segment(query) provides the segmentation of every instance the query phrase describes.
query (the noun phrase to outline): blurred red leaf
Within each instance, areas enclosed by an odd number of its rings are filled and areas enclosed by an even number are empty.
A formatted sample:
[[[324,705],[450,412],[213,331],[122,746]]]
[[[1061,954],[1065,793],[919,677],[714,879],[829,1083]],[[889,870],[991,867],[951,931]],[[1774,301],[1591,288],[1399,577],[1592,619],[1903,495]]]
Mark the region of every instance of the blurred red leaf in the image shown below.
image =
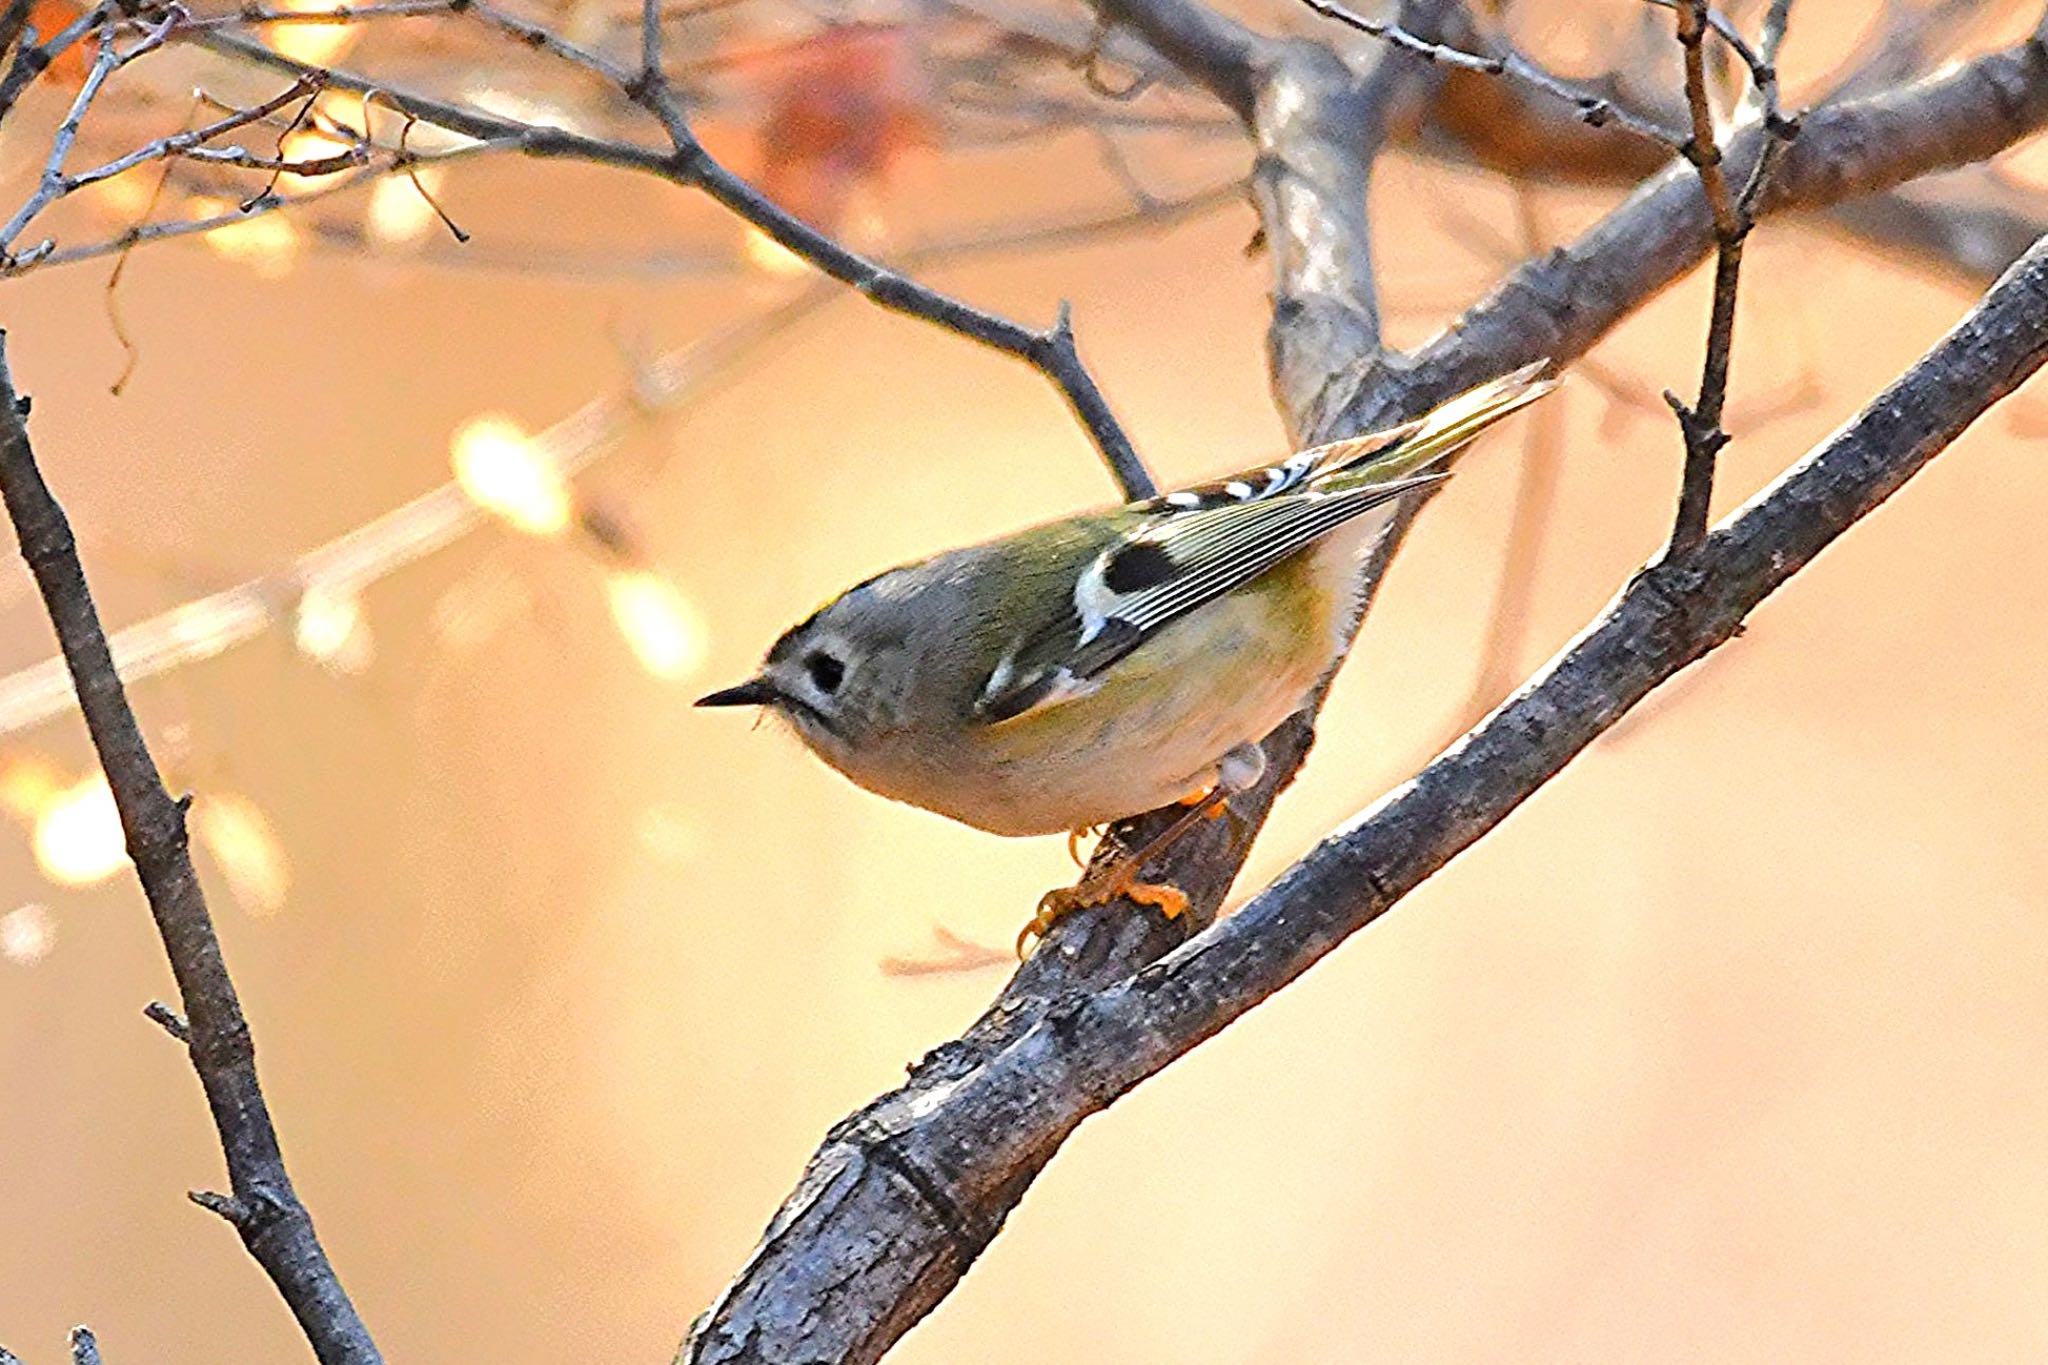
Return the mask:
[[[899,24],[850,23],[831,27],[780,51],[762,75],[769,109],[761,127],[761,188],[781,205],[814,226],[828,230],[840,225],[851,192],[858,186],[885,187],[890,172],[907,150],[936,144],[929,84],[909,29]]]

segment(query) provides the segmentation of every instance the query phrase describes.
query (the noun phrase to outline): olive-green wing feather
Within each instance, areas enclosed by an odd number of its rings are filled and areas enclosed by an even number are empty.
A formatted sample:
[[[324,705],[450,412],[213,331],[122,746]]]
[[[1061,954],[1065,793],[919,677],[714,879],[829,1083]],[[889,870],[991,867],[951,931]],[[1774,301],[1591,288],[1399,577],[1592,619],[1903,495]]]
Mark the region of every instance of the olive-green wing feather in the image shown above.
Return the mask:
[[[979,717],[996,722],[1091,690],[1094,680],[1162,628],[1251,581],[1338,526],[1447,475],[1426,475],[1329,493],[1312,489],[1265,501],[1234,504],[1155,522],[1108,550],[1086,569],[1075,592],[1075,610],[1019,645],[996,667],[976,706]]]
[[[1549,391],[1532,366],[1458,396],[1419,420],[1384,432],[1303,452],[1278,466],[1168,495],[1135,508],[1148,518],[1089,564],[1076,585],[1071,611],[1017,644],[994,669],[975,705],[977,716],[994,723],[1091,691],[1104,671],[1174,622],[1252,581],[1346,522],[1447,476],[1428,468],[1461,448],[1488,425]]]

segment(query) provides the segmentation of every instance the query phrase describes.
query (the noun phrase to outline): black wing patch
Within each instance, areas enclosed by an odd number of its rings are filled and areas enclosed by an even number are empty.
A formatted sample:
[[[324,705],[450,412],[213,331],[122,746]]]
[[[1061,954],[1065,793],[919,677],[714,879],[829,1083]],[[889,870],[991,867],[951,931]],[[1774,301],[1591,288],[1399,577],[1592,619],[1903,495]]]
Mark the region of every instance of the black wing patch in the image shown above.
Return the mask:
[[[1164,583],[1173,577],[1179,570],[1174,558],[1163,546],[1147,541],[1134,541],[1115,551],[1109,558],[1104,568],[1103,578],[1107,589],[1116,594],[1132,593]]]

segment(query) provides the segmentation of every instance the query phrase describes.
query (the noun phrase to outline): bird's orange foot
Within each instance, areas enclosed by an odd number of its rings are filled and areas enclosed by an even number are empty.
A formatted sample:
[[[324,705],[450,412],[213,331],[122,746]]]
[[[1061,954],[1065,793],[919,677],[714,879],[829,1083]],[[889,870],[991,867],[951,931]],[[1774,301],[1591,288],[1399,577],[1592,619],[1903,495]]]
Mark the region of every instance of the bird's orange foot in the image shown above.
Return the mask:
[[[1047,892],[1041,899],[1033,918],[1020,930],[1015,945],[1018,958],[1024,960],[1059,920],[1078,910],[1105,903],[1117,897],[1116,889],[1100,894],[1092,884],[1099,879],[1085,877],[1082,882],[1071,888],[1060,888]]]
[[[1173,920],[1188,910],[1189,900],[1184,892],[1168,884],[1135,881],[1133,864],[1120,863],[1098,876],[1086,878],[1071,888],[1059,888],[1044,894],[1033,918],[1020,930],[1015,947],[1020,960],[1027,957],[1037,941],[1042,940],[1057,922],[1075,911],[1105,904],[1120,898],[1157,908],[1166,919]]]
[[[1157,908],[1165,919],[1175,920],[1189,909],[1189,899],[1185,892],[1170,884],[1159,883],[1133,882],[1123,893],[1126,897],[1136,903]]]
[[[1080,840],[1090,837],[1100,837],[1106,827],[1085,825],[1070,830],[1067,835],[1067,850],[1071,859],[1077,867],[1086,867],[1088,859],[1080,853]]]

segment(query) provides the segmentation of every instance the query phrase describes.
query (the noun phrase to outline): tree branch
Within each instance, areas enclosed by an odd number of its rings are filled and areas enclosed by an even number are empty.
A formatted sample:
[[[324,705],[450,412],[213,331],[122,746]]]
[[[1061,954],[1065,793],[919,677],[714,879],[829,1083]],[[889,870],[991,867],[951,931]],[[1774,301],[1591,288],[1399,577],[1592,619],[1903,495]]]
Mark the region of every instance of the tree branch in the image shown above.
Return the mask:
[[[1754,210],[1777,160],[1799,128],[1777,110],[1776,55],[1785,33],[1791,0],[1775,0],[1767,17],[1761,55],[1745,46],[1731,26],[1717,29],[1745,57],[1763,107],[1763,143],[1739,196],[1730,189],[1708,90],[1703,49],[1712,11],[1704,0],[1674,0],[1677,39],[1683,51],[1684,86],[1693,132],[1680,151],[1696,172],[1709,212],[1716,256],[1710,320],[1697,399],[1690,406],[1669,391],[1664,395],[1678,419],[1685,455],[1677,512],[1667,551],[1669,557],[1687,554],[1706,533],[1718,454],[1730,438],[1720,425],[1727,396],[1740,277],[1746,239],[1754,224]]]
[[[1224,821],[1189,838],[1165,860],[1164,875],[1190,893],[1194,911],[1175,924],[1119,905],[1075,914],[1062,923],[969,1032],[925,1057],[905,1086],[836,1125],[738,1277],[693,1327],[679,1362],[873,1361],[951,1289],[1075,1125],[1283,984],[1336,942],[1496,822],[1570,756],[1541,771],[1564,702],[1592,704],[1597,685],[1642,688],[1612,708],[1592,708],[1580,746],[1659,680],[1718,641],[1709,589],[1757,584],[1750,558],[1779,563],[1743,520],[1738,555],[1711,536],[1676,588],[1662,569],[1624,594],[1625,611],[1592,632],[1603,651],[1519,698],[1380,810],[1374,829],[1395,818],[1414,851],[1353,883],[1304,863],[1255,904],[1162,961],[1154,960],[1192,925],[1208,924],[1277,792],[1293,777],[1313,738],[1309,718],[1298,715],[1267,740],[1270,777]],[[1713,243],[1693,171],[1682,163],[1659,175],[1578,244],[1525,267],[1457,327],[1413,356],[1380,349],[1363,198],[1371,159],[1417,64],[1404,57],[1340,79],[1326,50],[1249,36],[1191,0],[1098,0],[1099,11],[1175,58],[1248,120],[1259,147],[1258,200],[1275,267],[1274,383],[1296,432],[1324,440],[1411,416],[1463,387],[1545,355],[1574,356],[1701,258]],[[2027,43],[1915,88],[1813,116],[1757,211],[1822,205],[1991,154],[2048,119],[2048,60]],[[2007,338],[2042,297],[2040,252],[1979,316]],[[1477,821],[1453,800],[1491,769],[1466,759],[1480,735],[1514,796]],[[1810,507],[1811,480],[1791,483],[1770,517],[1792,510],[1835,535],[1893,485],[1841,520],[1839,502]],[[1919,448],[1926,459],[1973,415],[1966,385],[1938,404],[1919,370],[1909,388],[1954,422]],[[1817,458],[1828,482],[1842,465],[1873,459],[1878,428],[1858,427]],[[1428,39],[1447,7],[1409,4],[1401,26]],[[1399,525],[1365,568],[1368,597],[1399,537]],[[1749,169],[1759,153],[1755,134],[1736,138],[1730,162]],[[1354,915],[1321,928],[1317,897]],[[1728,626],[1783,578],[1781,573],[1728,618]],[[2010,364],[2005,388],[2040,360]]]
[[[709,154],[692,132],[656,67],[644,66],[619,81],[623,92],[655,113],[672,139],[670,152],[510,120],[393,87],[352,72],[315,67],[287,58],[258,42],[234,34],[204,33],[195,40],[218,51],[303,79],[317,78],[329,88],[363,93],[407,115],[474,138],[509,142],[530,155],[581,161],[639,171],[702,192],[788,250],[886,309],[931,323],[1029,363],[1053,382],[1094,442],[1127,499],[1152,497],[1157,488],[1080,356],[1064,303],[1050,328],[1033,329],[949,296],[853,251],[784,210]]]
[[[1359,430],[1412,414],[1483,379],[1546,356],[1562,363],[1586,352],[1617,323],[1695,266],[1713,247],[1712,229],[1692,169],[1680,162],[1655,176],[1573,243],[1524,264],[1442,333],[1365,386],[1345,417],[1348,430]],[[1892,188],[1931,173],[1982,161],[2048,124],[2048,45],[2037,37],[1972,60],[1909,88],[1818,109],[1807,114],[1757,206],[1758,215],[1823,208]],[[1752,167],[1766,134],[1754,124],[1732,138],[1725,154],[1730,165]]]
[[[1201,84],[1248,125],[1254,120],[1254,105],[1263,69],[1274,60],[1282,45],[1198,0],[1104,0],[1094,6],[1102,23],[1127,26],[1171,64]]]
[[[1029,1183],[1076,1126],[1280,989],[1494,827],[1661,682],[1732,637],[1752,609],[1955,439],[1974,419],[2048,360],[2048,239],[2044,239],[1920,362],[1748,508],[1708,536],[1689,559],[1645,572],[1533,681],[1414,779],[1316,848],[1243,909],[1135,974],[1093,993],[1071,993],[990,1051],[976,1032],[924,1059],[906,1086],[835,1127],[738,1280],[694,1328],[677,1359],[698,1362],[871,1361],[936,1301],[994,1235]]]
[[[59,641],[94,746],[115,797],[130,854],[165,948],[189,1023],[189,1055],[205,1092],[224,1153],[232,1194],[212,1197],[283,1296],[323,1365],[382,1365],[380,1355],[329,1263],[287,1173],[255,1068],[253,1040],[224,960],[188,850],[185,802],[168,795],[120,681],[64,515],[36,467],[26,427],[29,402],[15,393],[0,333],[0,494]]]
[[[1510,48],[1496,53],[1470,53],[1449,43],[1425,38],[1393,22],[1368,19],[1335,0],[1302,0],[1312,11],[1389,43],[1407,53],[1460,72],[1512,79],[1554,102],[1571,107],[1576,121],[1592,128],[1614,127],[1630,134],[1665,155],[1680,150],[1686,137],[1618,102],[1558,78]]]

